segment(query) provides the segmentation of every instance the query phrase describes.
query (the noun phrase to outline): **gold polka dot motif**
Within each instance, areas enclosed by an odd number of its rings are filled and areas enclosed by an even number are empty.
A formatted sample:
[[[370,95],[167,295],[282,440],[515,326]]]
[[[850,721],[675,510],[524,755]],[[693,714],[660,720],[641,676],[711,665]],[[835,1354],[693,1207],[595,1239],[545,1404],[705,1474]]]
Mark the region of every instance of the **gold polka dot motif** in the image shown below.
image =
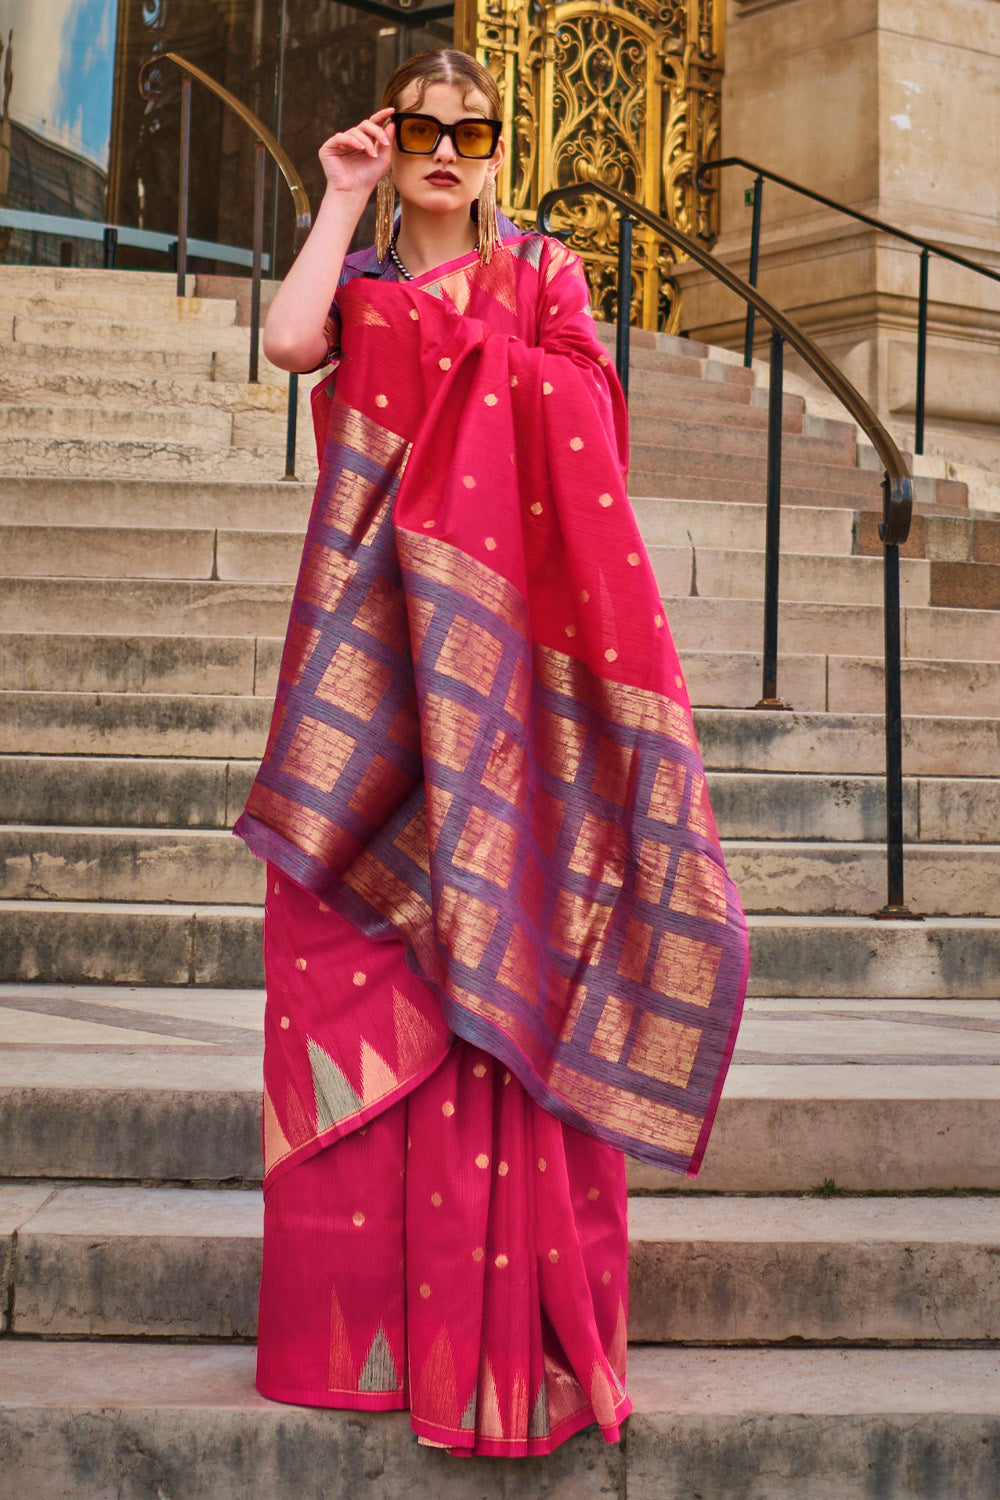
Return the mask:
[[[495,1257],[495,1264],[498,1269],[505,1269],[509,1263],[508,1255],[501,1253]]]
[[[509,1172],[509,1167],[508,1163],[501,1161],[498,1165],[497,1170],[498,1176],[505,1177]]]
[[[609,648],[604,653],[605,658],[609,663],[613,663],[618,657],[617,651],[613,648]]]
[[[477,1168],[484,1170],[488,1168],[490,1163],[488,1155],[484,1153],[479,1153],[475,1159],[475,1164]]]
[[[539,1158],[537,1164],[539,1172],[543,1172],[547,1170],[547,1161],[543,1158]]]
[[[470,475],[463,476],[463,484],[467,489],[471,489],[475,488],[476,484],[475,478]]]
[[[431,1289],[428,1283],[422,1283],[419,1289],[420,1296],[425,1299],[429,1298],[431,1294]]]
[[[478,1078],[483,1078],[486,1073],[486,1065],[479,1063],[474,1066],[473,1071],[474,1076]]]
[[[486,549],[491,552],[496,550],[497,544],[496,540],[492,537],[486,537],[484,544]]]
[[[558,1264],[559,1260],[559,1252],[554,1248],[548,1252],[548,1259],[553,1264]]]
[[[450,370],[452,363],[451,359],[446,356],[439,359],[439,367],[442,371],[446,371]]]
[[[431,1196],[430,1201],[433,1207],[438,1208],[442,1205],[443,1200],[441,1194],[435,1191]]]
[[[416,308],[411,308],[409,315],[411,319],[415,321],[419,321],[419,314]]]
[[[474,1261],[479,1262],[483,1260],[485,1252],[483,1247],[476,1246],[471,1254]]]
[[[595,1187],[591,1187],[588,1191],[587,1196],[589,1201],[593,1202],[598,1200],[600,1196],[600,1190]]]
[[[447,1118],[451,1118],[455,1113],[455,1104],[451,1101],[446,1101],[442,1106],[442,1114]]]
[[[280,1028],[286,1030],[290,1028],[290,1019],[286,1016],[282,1016],[280,1019]]]
[[[484,403],[489,407],[495,407],[498,403],[498,398],[494,393],[489,393],[484,398]]]
[[[612,1279],[611,1273],[609,1270],[605,1270],[602,1275],[602,1283],[605,1285],[609,1285]]]
[[[543,395],[548,395],[553,393],[554,387],[548,382],[543,382],[542,389]]]
[[[296,959],[295,964],[296,969],[300,971],[305,971],[307,968],[307,960],[301,957]]]
[[[613,503],[613,498],[609,493],[605,492],[598,497],[598,502],[602,508],[609,508]]]
[[[364,972],[359,970],[354,973],[352,977],[352,983],[357,987],[363,986],[366,982],[367,975]]]
[[[375,396],[375,404],[380,408],[385,408],[388,404],[388,397],[382,393]]]
[[[579,437],[574,437],[570,442],[569,446],[574,451],[580,451],[584,446],[583,440]]]
[[[365,1217],[364,1213],[358,1211],[353,1214],[352,1219],[353,1224],[357,1227],[362,1227],[365,1222]]]

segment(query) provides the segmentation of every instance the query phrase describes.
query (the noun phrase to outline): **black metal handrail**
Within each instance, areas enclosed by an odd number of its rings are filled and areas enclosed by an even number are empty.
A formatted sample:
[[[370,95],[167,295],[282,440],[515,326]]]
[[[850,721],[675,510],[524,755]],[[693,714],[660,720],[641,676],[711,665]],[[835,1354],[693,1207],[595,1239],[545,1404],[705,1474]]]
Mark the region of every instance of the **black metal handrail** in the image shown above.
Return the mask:
[[[749,271],[749,284],[756,287],[759,259],[764,179],[920,249],[918,304],[917,380],[914,450],[918,455],[923,453],[924,443],[929,280],[929,260],[932,255],[963,267],[989,279],[1000,282],[1000,273],[926,238],[916,235],[825,195],[739,156],[702,161],[697,169],[696,182],[701,191],[712,191],[705,179],[707,173],[737,165],[755,175]],[[752,357],[754,330],[754,309],[750,304],[747,314],[744,363],[749,367]]]
[[[298,249],[312,222],[309,199],[301,179],[289,157],[275,137],[242,101],[197,66],[175,52],[163,52],[145,62],[139,72],[139,93],[148,98],[152,92],[150,70],[167,60],[182,70],[181,127],[177,248],[177,295],[184,296],[187,264],[190,170],[191,109],[192,80],[196,80],[207,88],[239,117],[255,136],[255,180],[249,371],[248,383],[257,383],[259,374],[259,345],[266,153],[270,155],[289,188],[295,209],[294,249]],[[285,479],[294,479],[295,435],[299,378],[294,372],[289,375]]]
[[[609,185],[588,180],[553,189],[542,196],[536,217],[539,230],[552,233],[551,214],[555,206],[597,193],[620,207],[617,353],[618,371],[627,395],[631,296],[631,221],[638,220],[720,280],[766,319],[772,328],[769,397],[765,571],[763,688],[758,708],[787,708],[777,696],[777,649],[781,455],[784,343],[788,342],[839,399],[868,437],[884,465],[882,521],[878,530],[884,545],[884,583],[887,903],[878,916],[904,918],[911,915],[905,905],[903,879],[901,657],[899,589],[899,548],[907,539],[912,511],[912,482],[904,460],[892,438],[871,407],[822,350],[789,317],[701,245],[630,196]]]

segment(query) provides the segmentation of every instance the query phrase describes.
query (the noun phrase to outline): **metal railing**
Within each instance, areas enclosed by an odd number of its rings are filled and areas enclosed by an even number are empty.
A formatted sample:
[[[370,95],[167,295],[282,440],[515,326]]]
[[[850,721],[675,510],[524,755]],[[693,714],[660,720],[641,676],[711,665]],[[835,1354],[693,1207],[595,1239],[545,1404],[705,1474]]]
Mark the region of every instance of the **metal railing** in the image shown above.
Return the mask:
[[[924,452],[929,284],[929,260],[932,255],[963,267],[991,280],[1000,282],[1000,273],[931,241],[906,231],[827,196],[739,156],[700,162],[696,175],[697,186],[704,191],[709,190],[705,174],[734,166],[741,167],[754,175],[753,211],[748,279],[751,286],[757,286],[762,214],[764,179],[920,249],[914,451],[918,456]],[[747,313],[744,361],[748,368],[751,363],[754,337],[754,308],[750,303]]]
[[[168,256],[175,271],[178,245],[176,237],[167,233],[61,215],[0,207],[0,227],[8,227],[33,236],[42,235],[63,240],[77,240],[103,243],[103,269],[114,269],[119,245],[150,250]],[[252,251],[243,248],[189,237],[188,246],[193,255],[226,263],[248,267],[252,265]],[[263,269],[270,269],[270,255],[263,256]]]
[[[759,708],[786,708],[777,693],[778,600],[784,344],[789,344],[841,401],[872,443],[883,465],[881,539],[884,546],[884,591],[887,902],[879,917],[910,918],[904,899],[900,604],[899,599],[899,548],[907,539],[912,511],[912,481],[896,444],[867,402],[815,343],[789,317],[698,243],[626,194],[609,185],[587,181],[552,190],[540,200],[537,216],[539,230],[552,233],[551,214],[555,207],[596,193],[622,209],[619,226],[617,369],[627,396],[628,381],[632,222],[637,220],[711,273],[764,318],[772,328],[768,423],[765,561],[763,684]]]
[[[259,374],[259,344],[266,154],[270,155],[289,188],[295,209],[294,248],[298,249],[312,222],[308,195],[292,162],[274,136],[240,100],[197,66],[175,52],[164,52],[147,61],[139,71],[139,88],[144,98],[152,94],[151,71],[166,61],[173,63],[182,70],[181,121],[177,248],[177,294],[184,296],[188,244],[192,81],[196,80],[207,88],[246,124],[255,137],[255,187],[254,191],[249,381],[256,384]],[[286,438],[286,479],[294,479],[298,390],[298,377],[294,372],[289,375]]]

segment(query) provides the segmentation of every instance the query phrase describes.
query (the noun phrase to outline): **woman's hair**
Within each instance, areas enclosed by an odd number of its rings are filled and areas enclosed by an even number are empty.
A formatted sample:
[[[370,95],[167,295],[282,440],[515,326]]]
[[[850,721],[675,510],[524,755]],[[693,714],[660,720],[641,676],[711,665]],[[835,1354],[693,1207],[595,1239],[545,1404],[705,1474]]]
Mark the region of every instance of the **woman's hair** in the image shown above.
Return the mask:
[[[480,92],[487,101],[491,115],[501,119],[501,104],[498,86],[491,73],[476,59],[460,51],[449,49],[422,51],[400,65],[386,82],[382,101],[383,107],[398,107],[400,98],[409,85],[415,84],[417,89],[416,105],[421,106],[427,85],[438,83],[452,84],[463,91],[463,99],[474,91]]]

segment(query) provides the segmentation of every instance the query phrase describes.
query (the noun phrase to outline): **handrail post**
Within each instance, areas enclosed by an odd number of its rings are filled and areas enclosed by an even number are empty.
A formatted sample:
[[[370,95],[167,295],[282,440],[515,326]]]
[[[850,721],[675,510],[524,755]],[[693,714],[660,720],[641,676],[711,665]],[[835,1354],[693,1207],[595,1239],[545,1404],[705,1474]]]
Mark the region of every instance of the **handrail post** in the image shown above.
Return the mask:
[[[755,707],[763,709],[783,709],[789,706],[779,699],[777,691],[777,663],[781,483],[781,456],[783,405],[783,355],[784,337],[775,329],[770,340],[770,375],[768,421],[764,625],[762,698]]]
[[[755,179],[754,187],[753,210],[748,284],[756,289],[758,277],[763,188],[763,178],[759,173]],[[747,308],[744,355],[744,366],[748,368],[752,367],[755,329],[755,309],[753,303],[748,303]]]
[[[177,296],[185,296],[186,284],[188,221],[189,209],[191,115],[192,81],[185,73],[182,82],[181,131],[179,193],[177,263]]]
[[[887,542],[884,547],[884,662],[885,698],[887,905],[875,915],[883,919],[915,919],[905,904],[903,864],[903,810],[900,607],[899,586],[899,547]],[[887,474],[884,481],[888,505],[889,479]]]
[[[633,220],[628,213],[623,213],[619,219],[618,268],[618,291],[616,361],[617,372],[627,403],[629,383],[631,293],[632,237]]]
[[[928,307],[929,252],[926,247],[921,252],[920,265],[917,359],[917,382],[914,453],[922,456],[924,449],[926,370]]]
[[[118,230],[113,226],[106,226],[103,232],[103,259],[104,269],[115,269],[118,236]]]
[[[289,372],[286,432],[286,465],[283,480],[292,481],[296,479],[295,469],[297,426],[298,388],[298,372]]]
[[[259,141],[256,145],[255,157],[254,221],[251,302],[251,321],[248,383],[257,383],[259,367],[259,341],[265,182],[265,148]]]

